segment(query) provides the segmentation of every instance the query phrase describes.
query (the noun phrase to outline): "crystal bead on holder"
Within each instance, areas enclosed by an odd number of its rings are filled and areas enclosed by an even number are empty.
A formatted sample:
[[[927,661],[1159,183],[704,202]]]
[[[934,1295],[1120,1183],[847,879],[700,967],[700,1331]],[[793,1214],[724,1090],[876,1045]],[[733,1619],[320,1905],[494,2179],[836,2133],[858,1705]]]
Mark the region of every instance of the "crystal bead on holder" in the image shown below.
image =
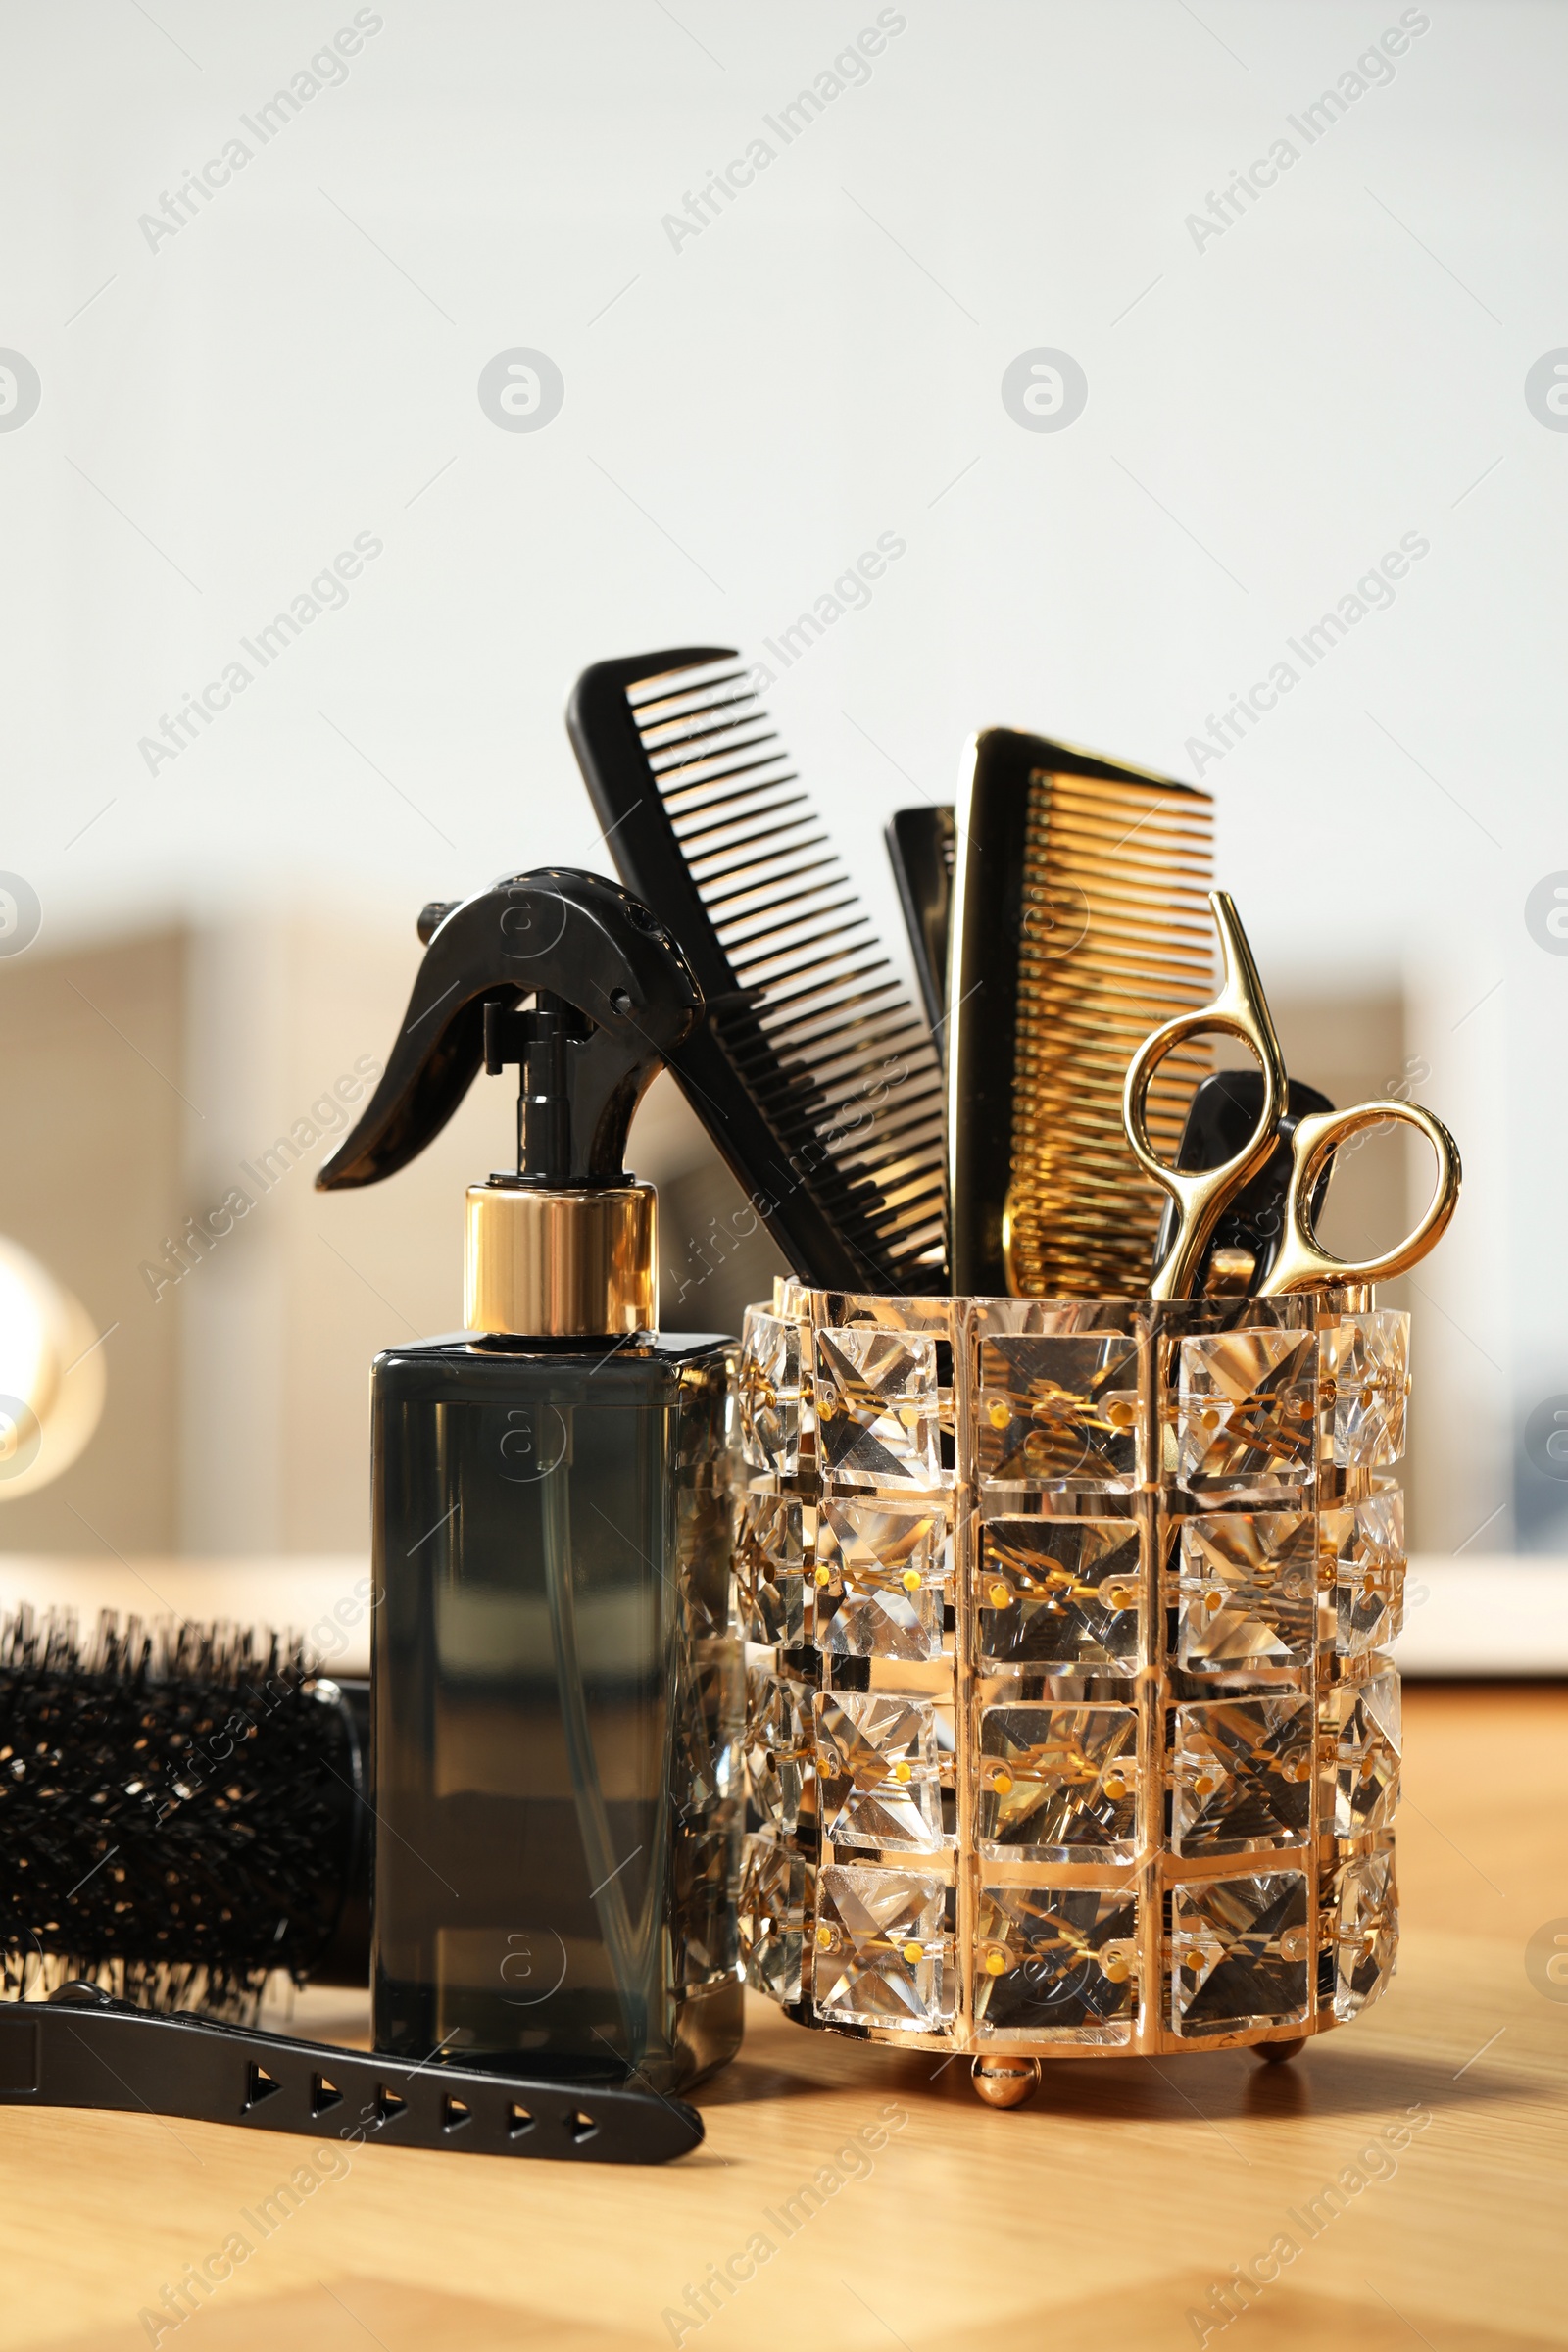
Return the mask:
[[[1404,1560],[1401,1494],[1392,1472],[1404,1445],[1409,1321],[1351,1290],[1195,1301],[885,1298],[783,1285],[746,1319],[736,1377],[741,1460],[735,1603],[748,1656],[748,1840],[739,1910],[748,1981],[803,2023],[998,2063],[1298,2041],[1352,2017],[1382,1992],[1395,1966],[1397,1926],[1392,1825],[1399,1772],[1399,1680],[1386,1652],[1400,1625]]]

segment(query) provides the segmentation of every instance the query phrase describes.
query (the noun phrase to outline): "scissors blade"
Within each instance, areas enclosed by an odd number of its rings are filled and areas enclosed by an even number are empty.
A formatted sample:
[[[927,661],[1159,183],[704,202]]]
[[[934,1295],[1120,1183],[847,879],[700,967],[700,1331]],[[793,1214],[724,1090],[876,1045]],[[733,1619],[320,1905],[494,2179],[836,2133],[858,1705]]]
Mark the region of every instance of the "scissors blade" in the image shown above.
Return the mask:
[[[1142,1169],[1169,1195],[1177,1210],[1174,1238],[1151,1284],[1151,1297],[1162,1302],[1192,1298],[1199,1264],[1205,1253],[1215,1225],[1235,1195],[1261,1170],[1270,1157],[1287,1098],[1287,1076],[1255,961],[1233,900],[1224,892],[1210,892],[1209,901],[1223,963],[1224,980],[1212,1001],[1178,1014],[1146,1037],[1129,1063],[1123,1090],[1123,1121],[1130,1147]],[[1184,1170],[1160,1156],[1151,1136],[1150,1087],[1162,1061],[1195,1039],[1206,1035],[1232,1036],[1255,1055],[1262,1077],[1261,1109],[1253,1132],[1232,1157],[1207,1168]]]

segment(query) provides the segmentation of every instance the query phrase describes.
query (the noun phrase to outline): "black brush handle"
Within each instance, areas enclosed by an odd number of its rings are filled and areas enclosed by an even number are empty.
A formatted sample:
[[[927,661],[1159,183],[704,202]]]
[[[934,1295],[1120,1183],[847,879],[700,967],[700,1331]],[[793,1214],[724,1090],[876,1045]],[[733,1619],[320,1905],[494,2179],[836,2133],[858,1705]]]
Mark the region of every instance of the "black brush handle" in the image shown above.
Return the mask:
[[[626,887],[656,911],[679,941],[707,1002],[705,1016],[687,1038],[664,1053],[669,1069],[797,1276],[821,1287],[860,1291],[886,1289],[886,1269],[855,1252],[814,1189],[834,1182],[832,1155],[823,1146],[817,1166],[807,1165],[810,1152],[785,1139],[761,1110],[737,1060],[756,1054],[776,1071],[777,1061],[718,939],[662,801],[649,776],[647,757],[627,700],[627,688],[659,674],[739,658],[728,648],[689,647],[593,664],[578,680],[567,707],[566,727],[608,846]],[[802,1129],[811,1132],[810,1112],[803,1109]]]
[[[631,2086],[599,2086],[476,2071],[434,2059],[421,2065],[216,2023],[184,2013],[163,2017],[111,2000],[85,1985],[70,1985],[44,2003],[0,2003],[0,2105],[140,2112],[342,2141],[576,2162],[658,2164],[686,2153],[704,2139],[703,2119],[687,2104]]]

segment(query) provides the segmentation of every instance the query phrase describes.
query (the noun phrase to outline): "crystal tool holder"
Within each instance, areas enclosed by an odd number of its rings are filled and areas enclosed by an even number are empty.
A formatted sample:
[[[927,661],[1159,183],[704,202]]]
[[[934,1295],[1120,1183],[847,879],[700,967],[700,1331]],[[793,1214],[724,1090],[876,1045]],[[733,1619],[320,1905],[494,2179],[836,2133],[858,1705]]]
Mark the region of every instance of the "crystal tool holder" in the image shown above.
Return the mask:
[[[1393,1838],[1400,1744],[1398,1678],[1385,1650],[1401,1622],[1402,1496],[1390,1471],[1403,1451],[1409,1321],[1351,1290],[1195,1301],[875,1298],[784,1284],[746,1319],[736,1380],[742,1472],[735,1604],[748,1646],[748,1821],[740,1930],[748,1981],[803,2024],[971,2058],[981,2095],[1011,2105],[1039,2081],[1039,2061],[1249,2045],[1283,2058],[1377,1998],[1393,1970],[1397,1937]]]

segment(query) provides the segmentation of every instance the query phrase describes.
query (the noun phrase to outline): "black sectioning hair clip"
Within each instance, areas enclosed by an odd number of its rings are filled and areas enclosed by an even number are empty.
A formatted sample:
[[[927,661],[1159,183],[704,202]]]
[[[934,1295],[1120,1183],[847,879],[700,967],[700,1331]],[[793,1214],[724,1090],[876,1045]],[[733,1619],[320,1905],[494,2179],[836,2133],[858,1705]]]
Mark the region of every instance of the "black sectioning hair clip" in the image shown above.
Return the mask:
[[[956,844],[956,813],[952,806],[929,805],[896,811],[885,829],[885,839],[908,936],[916,975],[934,1043],[945,1061],[951,919]]]
[[[686,2103],[630,2085],[593,2086],[466,2069],[443,2059],[418,2065],[225,2024],[182,2012],[165,2017],[114,1999],[93,1984],[77,1982],[59,1987],[46,2002],[0,2002],[0,2105],[149,2112],[256,2130],[507,2156],[615,2163],[662,2163],[688,2152],[704,2139],[703,2119]]]
[[[1216,1224],[1196,1278],[1196,1291],[1203,1290],[1211,1278],[1217,1253],[1228,1253],[1236,1267],[1235,1280],[1244,1293],[1253,1293],[1271,1270],[1284,1229],[1284,1204],[1292,1174],[1292,1143],[1300,1118],[1334,1110],[1327,1097],[1304,1083],[1290,1078],[1275,1148],[1261,1170],[1237,1194]],[[1260,1069],[1242,1067],[1211,1072],[1198,1086],[1189,1108],[1175,1164],[1184,1173],[1217,1167],[1246,1147],[1264,1111],[1264,1081]],[[1175,1202],[1166,1201],[1153,1251],[1156,1268],[1165,1261],[1177,1230]],[[1332,1167],[1332,1157],[1314,1184],[1311,1206],[1314,1224],[1323,1212]]]

